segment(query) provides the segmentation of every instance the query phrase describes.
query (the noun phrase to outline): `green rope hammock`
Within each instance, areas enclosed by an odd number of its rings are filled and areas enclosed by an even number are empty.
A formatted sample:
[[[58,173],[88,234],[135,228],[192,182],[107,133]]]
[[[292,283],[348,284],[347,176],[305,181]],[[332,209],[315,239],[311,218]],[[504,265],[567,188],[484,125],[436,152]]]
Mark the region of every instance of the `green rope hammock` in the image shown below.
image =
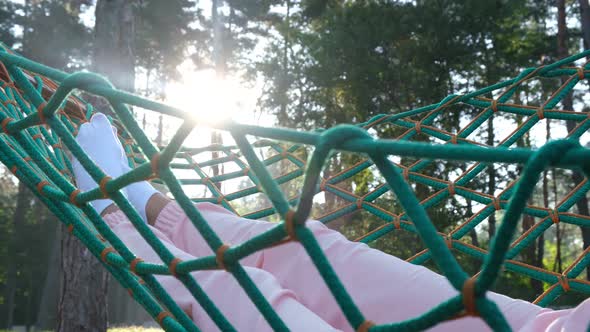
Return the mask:
[[[191,115],[167,105],[118,90],[100,75],[84,72],[69,74],[35,63],[3,48],[0,53],[0,159],[89,249],[160,325],[167,331],[200,331],[194,323],[164,290],[153,275],[171,275],[170,266],[175,265],[174,273],[222,331],[235,330],[191,275],[192,271],[225,267],[236,279],[271,326],[280,332],[288,329],[239,264],[241,258],[286,240],[298,241],[304,247],[353,328],[372,331],[408,331],[422,330],[463,314],[478,314],[493,330],[506,331],[511,329],[494,303],[483,296],[504,269],[542,281],[549,286],[536,302],[545,307],[566,291],[590,295],[590,283],[578,277],[590,262],[589,249],[584,250],[561,275],[517,261],[519,253],[546,230],[559,222],[588,227],[590,218],[570,212],[576,201],[588,192],[590,185],[586,178],[552,209],[527,204],[543,171],[549,168],[562,168],[590,174],[590,151],[579,144],[579,138],[590,129],[590,118],[587,113],[555,110],[555,106],[589,73],[588,63],[576,68],[575,61],[590,55],[588,51],[543,67],[526,69],[517,77],[468,94],[448,96],[439,103],[397,114],[382,114],[358,125],[340,125],[323,131],[306,132],[241,124],[229,121],[211,125],[214,129],[230,133],[236,145],[216,145],[200,148],[182,147],[197,122]],[[364,211],[382,222],[357,240],[370,243],[392,232],[403,230],[418,234],[426,247],[408,260],[418,265],[431,259],[460,294],[418,317],[402,322],[371,326],[350,297],[305,224],[312,210],[314,195],[319,192],[334,196],[343,204],[315,219],[327,223],[356,211]],[[192,203],[208,200],[235,211],[234,202],[263,192],[272,205],[267,208],[241,213],[248,218],[263,218],[275,215],[281,220],[273,229],[224,251],[220,262],[213,255],[179,263],[150,230],[120,191],[125,186],[154,176],[165,185],[214,252],[225,245]],[[104,97],[109,103],[133,169],[120,177],[103,182],[103,187],[159,256],[165,264],[152,264],[141,261],[118,239],[88,202],[104,197],[101,188],[79,193],[72,181],[71,171],[65,148],[76,157],[98,183],[106,176],[83,152],[74,139],[77,126],[90,117],[94,109],[80,97],[82,93]],[[484,207],[447,233],[440,233],[431,222],[425,209],[460,196]],[[158,149],[141,129],[129,109],[130,105],[178,119],[183,122],[166,147]],[[511,147],[543,118],[575,121],[577,125],[566,139],[551,141],[537,150]],[[495,163],[523,165],[519,177],[496,197],[470,188],[470,182]],[[483,146],[470,138],[484,122],[491,121],[496,112],[519,116],[524,119],[521,125],[496,146]],[[510,102],[526,82],[541,78],[564,80],[559,89],[541,106],[528,106]],[[503,219],[487,251],[468,243],[463,237],[499,209],[503,214]],[[475,112],[472,121],[453,134],[437,127],[437,119],[457,106],[468,107]],[[470,166],[453,181],[427,176],[428,167],[445,160],[468,162]],[[383,183],[370,188],[362,196],[339,186],[366,171],[382,176]],[[353,166],[328,176],[324,169],[327,160],[337,153],[348,153],[359,157]],[[484,261],[480,272],[472,279],[460,266],[451,251],[459,252]],[[237,179],[250,179],[252,187],[230,193],[222,193],[217,184]],[[513,241],[519,219],[524,214],[540,219],[526,233]],[[389,126],[403,131],[391,139],[375,138],[368,133]],[[210,177],[204,169],[229,163],[239,170]],[[424,200],[418,201],[410,183],[428,187],[434,193]],[[203,197],[190,197],[185,189],[190,185],[200,185],[210,192]],[[298,194],[289,199],[280,186],[300,182]],[[268,169],[288,162],[288,172],[273,176]],[[379,199],[393,193],[396,207],[379,205]],[[463,297],[475,300],[475,308],[465,308]],[[195,174],[190,178],[178,180],[179,171]],[[205,159],[214,150],[219,158]],[[267,157],[259,158],[260,149],[265,149]],[[397,162],[393,156],[413,162]],[[473,292],[462,292],[473,285]]]

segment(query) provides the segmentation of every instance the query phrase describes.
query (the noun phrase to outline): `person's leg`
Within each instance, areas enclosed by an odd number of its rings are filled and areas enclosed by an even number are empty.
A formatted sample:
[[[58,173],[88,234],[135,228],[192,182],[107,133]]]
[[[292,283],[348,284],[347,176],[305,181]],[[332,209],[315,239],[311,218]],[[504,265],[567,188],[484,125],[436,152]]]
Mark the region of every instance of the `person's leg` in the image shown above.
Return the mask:
[[[576,307],[576,308],[564,310],[548,311],[541,313],[529,320],[527,324],[519,331],[522,332],[533,332],[544,331],[548,332],[553,331],[567,332],[584,331],[588,331],[590,328],[590,299],[586,299],[586,300]]]
[[[361,243],[351,242],[339,233],[328,228],[320,222],[311,220],[306,224],[314,234],[323,251],[349,293],[367,318],[377,323],[389,323],[416,317],[448,299],[458,294],[445,278],[424,267],[411,264]],[[296,292],[301,302],[334,327],[349,332],[351,328],[304,248],[298,243],[288,243],[258,252],[242,260],[241,264],[260,268],[273,274],[283,286]],[[225,243],[239,244],[276,226],[277,224],[241,218],[214,204],[202,203],[196,207]],[[154,225],[165,234],[180,248],[196,256],[214,255],[212,251],[206,246],[202,237],[176,203],[171,202],[162,209]],[[490,292],[487,296],[497,303],[513,328],[517,329],[523,326],[529,318],[541,312],[542,308],[525,301],[516,300]],[[465,318],[437,325],[436,329],[445,330],[465,329],[476,330],[486,330],[486,325],[479,318]]]
[[[268,331],[272,330],[263,317],[231,274],[221,271],[199,271],[190,273],[232,325],[239,331]],[[292,331],[338,331],[296,300],[295,292],[284,289],[272,275],[265,271],[255,268],[245,267],[246,271],[274,309]],[[111,228],[133,253],[146,262],[161,264],[161,260],[128,220],[121,211],[111,206],[104,211],[104,218]],[[219,330],[203,309],[179,280],[171,276],[156,276],[157,279],[183,310],[188,313],[202,331],[215,331]],[[184,261],[196,258],[175,247],[167,236],[155,228],[151,228],[156,235],[173,254]]]

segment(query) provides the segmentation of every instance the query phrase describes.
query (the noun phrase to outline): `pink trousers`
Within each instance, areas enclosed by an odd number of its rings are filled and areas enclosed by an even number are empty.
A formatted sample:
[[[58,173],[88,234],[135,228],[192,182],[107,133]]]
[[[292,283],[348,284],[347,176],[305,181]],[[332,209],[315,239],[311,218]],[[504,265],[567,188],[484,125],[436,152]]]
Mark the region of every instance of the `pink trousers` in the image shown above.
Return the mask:
[[[339,233],[329,229],[320,222],[311,220],[306,225],[313,232],[329,261],[348,291],[367,319],[379,324],[400,321],[418,316],[444,301],[458,294],[445,278],[421,266],[414,265],[360,243],[349,241]],[[292,331],[353,331],[304,249],[297,243],[291,243],[258,252],[243,259],[241,263],[269,302]],[[590,299],[573,309],[555,311],[542,308],[528,302],[489,292],[487,296],[497,304],[515,331],[586,331],[590,318]],[[216,270],[191,272],[193,276],[235,328],[240,331],[271,331],[270,327],[230,273]],[[152,229],[156,235],[176,257],[186,260],[213,254],[201,236],[176,203],[171,203],[164,208]],[[239,244],[277,225],[275,224],[242,218],[214,204],[201,203],[196,206],[225,244]],[[162,264],[158,256],[135,229],[121,211],[106,215],[105,220],[132,252],[147,262]],[[173,276],[157,276],[158,280],[184,311],[188,313],[203,331],[219,331],[215,325],[182,284]],[[467,317],[438,324],[431,331],[485,331],[490,329],[480,318]]]

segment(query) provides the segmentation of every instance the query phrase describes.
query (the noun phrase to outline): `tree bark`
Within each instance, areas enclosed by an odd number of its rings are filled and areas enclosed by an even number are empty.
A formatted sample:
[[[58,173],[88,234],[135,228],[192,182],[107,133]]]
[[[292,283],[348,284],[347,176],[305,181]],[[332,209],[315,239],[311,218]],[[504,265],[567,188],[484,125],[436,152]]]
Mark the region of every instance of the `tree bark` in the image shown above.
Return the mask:
[[[470,232],[471,244],[477,247],[479,247],[480,244],[479,243],[477,233],[474,228]],[[467,215],[468,217],[473,215],[472,201],[469,199],[467,199]]]
[[[55,287],[59,282],[59,269],[60,263],[61,227],[55,227],[54,232],[55,233],[54,238],[50,252],[47,274],[41,295],[37,317],[36,328],[38,330],[55,330],[56,326],[56,309],[58,302],[58,298],[59,290]],[[48,221],[59,225],[57,219]]]
[[[223,34],[223,17],[219,10],[220,6],[222,5],[221,0],[212,0],[211,3],[213,31],[213,59],[215,72],[217,80],[223,80],[225,76],[225,68],[226,64],[224,55]],[[224,143],[220,132],[212,130],[210,137],[212,146],[218,144],[220,145]],[[220,175],[220,166],[216,164],[212,166],[212,172],[214,177]],[[212,160],[218,159],[220,155],[218,151],[212,151]],[[221,182],[216,182],[215,187],[221,190]]]
[[[57,332],[64,332],[77,331],[84,332],[104,332],[107,328],[107,308],[106,297],[108,280],[106,271],[99,262],[76,237],[67,235],[62,238],[62,252],[60,298],[58,309],[58,321]],[[64,225],[61,232],[67,234]]]
[[[106,76],[117,88],[132,92],[134,91],[135,83],[135,11],[136,1],[122,0],[98,0],[96,5],[95,18],[94,70]]]
[[[108,273],[95,258],[75,237],[65,236],[62,240],[62,258],[61,289],[58,313],[58,332],[81,331],[106,331],[108,311],[107,306]],[[116,88],[128,91],[134,92],[135,68],[134,46],[135,30],[135,11],[136,1],[120,0],[97,0],[95,13],[94,70],[108,77]],[[105,100],[99,99],[92,99],[97,112],[110,113],[110,108]]]
[[[566,21],[565,0],[557,0],[558,22],[557,49],[559,58],[563,58],[568,55],[567,44],[567,28]],[[582,25],[585,46],[589,40],[586,38],[590,31],[585,31],[590,29],[589,21],[588,2],[587,0],[580,0],[580,6],[582,17]],[[582,196],[576,203],[579,215],[589,215],[588,200],[586,196]],[[582,236],[584,249],[590,246],[590,228],[580,226]],[[573,100],[570,92],[562,101],[564,109],[569,110],[573,110]],[[574,171],[572,175],[572,179],[575,186],[579,185],[584,179],[583,175],[578,172]],[[565,124],[569,133],[576,127],[576,122],[568,120]],[[590,280],[590,265],[586,271],[587,280]],[[566,81],[562,79],[562,85]]]
[[[13,217],[13,229],[14,231],[8,247],[8,263],[6,287],[4,297],[3,314],[3,328],[11,329],[13,324],[15,295],[17,285],[17,272],[18,240],[20,236],[20,230],[24,221],[25,214],[29,206],[29,196],[28,189],[23,182],[19,182],[16,207]]]
[[[495,197],[496,183],[496,172],[493,164],[488,165],[488,194]],[[488,232],[490,242],[493,237],[495,233],[496,229],[496,213],[494,212],[489,216],[488,221],[489,225]],[[494,146],[494,132],[493,117],[488,120],[488,124],[487,133],[488,134],[487,143],[490,146]]]
[[[578,0],[581,14],[581,20],[583,40],[584,49],[590,49],[590,6],[588,0]]]

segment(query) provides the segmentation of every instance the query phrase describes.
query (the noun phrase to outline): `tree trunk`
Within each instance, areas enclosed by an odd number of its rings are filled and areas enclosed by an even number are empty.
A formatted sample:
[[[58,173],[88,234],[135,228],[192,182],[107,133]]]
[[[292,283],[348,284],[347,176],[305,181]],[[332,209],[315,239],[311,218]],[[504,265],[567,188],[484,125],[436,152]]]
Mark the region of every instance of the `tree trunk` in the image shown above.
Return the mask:
[[[488,167],[488,194],[495,197],[496,183],[496,174],[494,164],[490,164]],[[489,240],[491,241],[495,233],[496,227],[496,220],[495,211],[488,217],[489,229],[488,227]],[[490,146],[494,146],[494,132],[493,117],[488,120],[488,124],[487,133],[488,134],[487,143]]]
[[[579,0],[580,9],[581,15],[581,20],[583,40],[584,49],[590,49],[590,6],[588,0]]]
[[[55,233],[50,255],[47,274],[43,288],[39,305],[39,310],[37,315],[36,330],[55,330],[57,317],[55,309],[58,304],[58,299],[59,289],[55,287],[59,282],[60,250],[61,240],[61,227],[55,227],[54,233]],[[58,220],[50,220],[49,222],[58,223]]]
[[[477,233],[474,228],[470,232],[471,244],[477,247],[479,247],[479,243]],[[468,216],[472,216],[473,214],[472,201],[469,199],[467,199],[467,214]]]
[[[96,5],[95,18],[94,69],[99,73],[104,74],[117,88],[132,92],[134,91],[135,71],[135,47],[134,43],[135,33],[135,9],[136,1],[122,0],[98,0]]]
[[[107,306],[106,299],[108,279],[106,271],[99,262],[76,237],[68,235],[62,238],[61,289],[58,311],[58,323],[57,332],[64,332],[77,331],[84,332],[104,332],[107,328]],[[62,224],[62,233],[67,234],[64,226]]]
[[[565,0],[557,0],[558,20],[558,26],[557,45],[558,57],[563,58],[568,55],[567,46],[567,28],[566,21]],[[588,0],[580,0],[580,3],[582,15],[582,25],[585,46],[588,41],[587,36],[590,32],[589,19],[588,4]],[[588,200],[586,196],[582,196],[576,203],[579,215],[589,215]],[[582,235],[584,249],[590,246],[590,229],[581,226],[580,228]],[[571,92],[561,101],[565,110],[573,110],[573,102]],[[572,177],[575,186],[581,183],[584,179],[583,175],[578,172],[574,171]],[[576,122],[567,120],[565,124],[569,133],[576,127]],[[590,280],[590,266],[587,266],[586,275],[587,280]],[[566,81],[562,80],[562,84]]]
[[[58,313],[58,331],[106,331],[108,311],[107,306],[108,273],[95,258],[75,237],[65,236],[62,241],[62,281]],[[128,91],[134,92],[135,68],[134,46],[135,30],[135,9],[136,1],[120,0],[97,0],[95,15],[94,70],[108,77],[116,88]],[[97,111],[107,113],[111,110],[105,101],[93,99]]]
[[[221,4],[221,0],[212,0],[211,3],[213,31],[213,60],[215,68],[216,79],[220,81],[225,77],[225,62],[223,46],[223,18],[219,10]],[[220,144],[224,143],[220,132],[212,131],[210,137],[212,145]],[[218,176],[220,173],[220,168],[217,164],[212,166],[212,170],[213,176]],[[212,159],[214,160],[220,157],[219,151],[212,151]],[[216,188],[221,189],[221,182],[215,183]]]
[[[15,294],[17,286],[17,274],[18,240],[20,236],[20,230],[24,221],[25,214],[29,206],[29,194],[28,189],[23,182],[19,182],[16,207],[13,217],[13,234],[10,242],[8,246],[8,263],[6,287],[4,297],[4,303],[2,313],[4,311],[3,328],[11,329],[13,324],[13,319],[15,298]]]
[[[287,30],[284,34],[283,47],[283,69],[279,83],[280,95],[281,100],[280,103],[280,111],[279,116],[286,120],[288,117],[287,111],[289,98],[288,99],[289,77],[289,64],[290,34],[290,17],[291,1],[287,0],[286,5],[285,25]]]

